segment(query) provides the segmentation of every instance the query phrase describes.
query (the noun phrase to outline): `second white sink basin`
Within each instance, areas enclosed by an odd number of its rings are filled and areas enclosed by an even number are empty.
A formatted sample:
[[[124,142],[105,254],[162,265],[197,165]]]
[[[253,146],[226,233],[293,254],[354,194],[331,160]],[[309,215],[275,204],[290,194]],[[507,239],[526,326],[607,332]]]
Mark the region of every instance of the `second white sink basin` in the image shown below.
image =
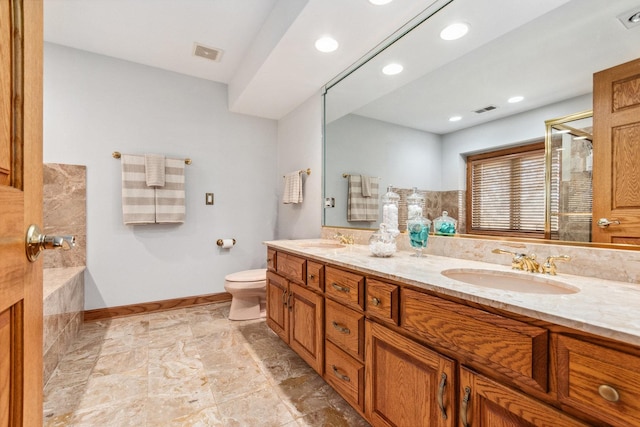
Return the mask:
[[[500,271],[476,269],[451,269],[440,272],[446,277],[473,285],[488,288],[498,289],[526,293],[549,294],[571,294],[579,292],[579,289],[561,282],[553,280],[543,276],[533,274],[529,275],[513,272]]]

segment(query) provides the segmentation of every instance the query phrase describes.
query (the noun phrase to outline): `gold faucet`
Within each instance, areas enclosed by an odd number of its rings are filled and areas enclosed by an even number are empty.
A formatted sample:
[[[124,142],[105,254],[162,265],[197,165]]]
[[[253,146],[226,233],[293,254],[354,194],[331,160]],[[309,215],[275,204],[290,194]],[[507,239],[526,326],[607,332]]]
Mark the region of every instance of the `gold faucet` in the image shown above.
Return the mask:
[[[492,253],[501,254],[509,254],[513,256],[511,265],[512,269],[530,272],[534,273],[539,272],[543,272],[541,267],[539,263],[536,259],[536,255],[534,254],[527,255],[523,253],[512,252],[497,248],[492,250]]]
[[[554,261],[556,260],[561,261],[570,261],[572,257],[565,255],[560,255],[558,256],[551,256],[547,257],[545,262],[542,266],[542,272],[552,275],[556,275],[557,268]]]
[[[340,244],[354,244],[354,236],[352,235],[343,235],[342,233],[338,232],[334,235],[334,238],[338,240]]]

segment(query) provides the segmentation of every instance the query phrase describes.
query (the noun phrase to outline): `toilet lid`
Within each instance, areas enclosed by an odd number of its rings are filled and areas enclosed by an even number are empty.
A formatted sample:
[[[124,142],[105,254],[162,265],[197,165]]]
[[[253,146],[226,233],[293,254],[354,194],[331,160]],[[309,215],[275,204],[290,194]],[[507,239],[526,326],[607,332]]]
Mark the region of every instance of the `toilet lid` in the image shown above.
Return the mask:
[[[231,282],[245,282],[262,281],[266,279],[266,269],[258,269],[248,270],[232,273],[226,276],[225,275],[225,280]]]

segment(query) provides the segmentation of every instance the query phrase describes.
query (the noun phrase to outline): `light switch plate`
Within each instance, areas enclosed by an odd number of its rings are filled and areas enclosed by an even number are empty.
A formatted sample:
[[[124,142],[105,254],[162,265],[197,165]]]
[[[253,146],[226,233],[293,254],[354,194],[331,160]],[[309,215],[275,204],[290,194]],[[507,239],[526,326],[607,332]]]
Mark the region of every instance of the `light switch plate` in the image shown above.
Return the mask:
[[[206,204],[207,205],[213,205],[214,203],[214,193],[206,193],[206,198],[205,196]]]

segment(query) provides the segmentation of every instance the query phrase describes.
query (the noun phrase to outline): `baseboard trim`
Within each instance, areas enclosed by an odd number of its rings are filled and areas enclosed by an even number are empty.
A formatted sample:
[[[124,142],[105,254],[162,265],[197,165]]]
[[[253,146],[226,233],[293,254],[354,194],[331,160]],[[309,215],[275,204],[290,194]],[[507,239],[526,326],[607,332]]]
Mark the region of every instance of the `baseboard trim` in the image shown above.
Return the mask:
[[[200,305],[221,302],[231,301],[232,295],[224,291],[223,293],[211,294],[151,302],[120,306],[88,310],[83,312],[85,322],[115,318],[148,313],[157,312]]]

